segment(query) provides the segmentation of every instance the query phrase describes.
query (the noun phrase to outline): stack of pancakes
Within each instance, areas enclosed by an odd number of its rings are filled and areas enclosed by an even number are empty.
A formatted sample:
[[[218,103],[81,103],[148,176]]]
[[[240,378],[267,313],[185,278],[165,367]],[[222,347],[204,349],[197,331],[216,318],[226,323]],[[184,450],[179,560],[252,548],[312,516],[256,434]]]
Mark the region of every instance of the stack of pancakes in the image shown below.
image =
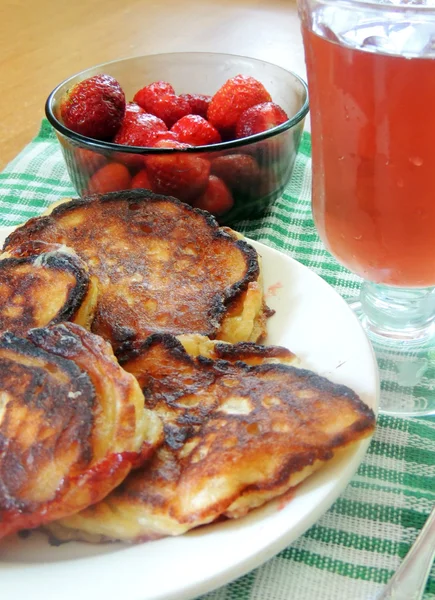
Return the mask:
[[[350,390],[296,366],[296,357],[285,348],[261,346],[269,312],[264,302],[259,258],[255,250],[233,231],[219,227],[211,216],[171,198],[137,190],[92,196],[59,204],[48,215],[32,219],[7,237],[0,262],[0,536],[44,525],[57,540],[78,539],[95,542],[114,540],[137,541],[179,534],[223,517],[236,518],[294,487],[335,455],[374,431],[374,413]]]

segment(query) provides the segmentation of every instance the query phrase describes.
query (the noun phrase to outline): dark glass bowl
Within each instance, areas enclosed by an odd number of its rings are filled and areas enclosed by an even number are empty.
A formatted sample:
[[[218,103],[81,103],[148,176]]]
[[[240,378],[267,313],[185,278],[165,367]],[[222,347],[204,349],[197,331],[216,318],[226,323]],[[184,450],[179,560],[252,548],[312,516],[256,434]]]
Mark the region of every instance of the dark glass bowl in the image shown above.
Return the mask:
[[[46,116],[56,131],[73,185],[81,196],[93,191],[111,191],[128,188],[138,171],[144,169],[145,157],[152,155],[167,156],[169,162],[176,154],[193,155],[211,162],[211,173],[219,174],[223,164],[234,203],[231,208],[220,214],[215,213],[221,225],[258,215],[282,193],[291,176],[308,108],[307,86],[300,77],[278,66],[259,60],[233,55],[210,53],[174,53],[143,56],[114,61],[96,66],[72,76],[55,88],[46,101]],[[181,150],[126,146],[92,139],[74,132],[64,126],[60,117],[60,102],[66,91],[79,81],[101,73],[109,74],[118,80],[125,92],[127,101],[131,101],[136,91],[148,83],[159,80],[165,80],[172,84],[177,94],[189,93],[214,94],[227,79],[239,74],[252,76],[262,82],[276,103],[282,106],[290,118],[283,124],[266,132],[233,141]],[[232,177],[231,165],[241,163],[243,169]],[[233,155],[246,155],[240,160]],[[106,166],[114,163],[121,166]]]

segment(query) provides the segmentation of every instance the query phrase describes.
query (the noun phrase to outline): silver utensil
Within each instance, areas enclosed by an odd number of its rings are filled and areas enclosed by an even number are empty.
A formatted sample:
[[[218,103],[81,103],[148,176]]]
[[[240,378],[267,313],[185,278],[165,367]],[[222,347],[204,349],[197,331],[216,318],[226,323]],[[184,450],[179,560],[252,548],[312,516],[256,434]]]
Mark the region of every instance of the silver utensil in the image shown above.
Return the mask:
[[[375,600],[421,600],[435,555],[435,506],[431,512],[425,524],[402,563],[386,587]]]

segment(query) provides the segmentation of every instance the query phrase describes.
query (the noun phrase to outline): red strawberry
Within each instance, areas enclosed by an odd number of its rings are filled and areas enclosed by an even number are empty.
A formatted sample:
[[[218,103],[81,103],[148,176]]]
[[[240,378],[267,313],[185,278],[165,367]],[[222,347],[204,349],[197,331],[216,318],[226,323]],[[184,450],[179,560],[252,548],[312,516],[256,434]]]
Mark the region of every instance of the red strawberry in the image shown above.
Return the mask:
[[[74,147],[70,144],[65,147],[65,159],[71,172],[71,176],[76,189],[81,193],[85,191],[92,175],[108,162],[107,157],[104,155],[89,149],[78,147]],[[60,141],[62,144],[62,140],[60,137]]]
[[[236,129],[236,138],[243,138],[263,132],[273,128],[287,121],[288,117],[284,110],[278,105],[272,102],[267,102],[250,107],[244,111],[240,116],[237,122]]]
[[[181,94],[180,96],[189,102],[191,109],[191,114],[198,115],[206,119],[208,107],[211,101],[212,97],[208,95],[196,94]]]
[[[207,117],[210,123],[226,138],[234,136],[236,124],[241,114],[247,109],[257,104],[271,101],[270,95],[261,83],[252,77],[249,76],[237,75],[226,82],[214,95],[208,108]]]
[[[135,114],[130,113],[129,117],[124,120],[120,129],[113,139],[114,142],[122,145],[146,147],[151,146],[156,136],[161,133],[167,132],[167,128],[164,122],[153,115],[144,113],[142,114],[139,113]]]
[[[148,175],[145,169],[144,169],[140,171],[133,177],[131,184],[131,188],[134,189],[139,189],[137,188],[146,189],[151,189],[151,183],[150,183]]]
[[[153,142],[153,146],[158,142],[163,140],[174,141],[179,141],[178,137],[176,133],[172,131],[166,131],[156,135]]]
[[[167,155],[150,155],[145,158],[149,179],[154,192],[174,196],[185,202],[190,202],[203,193],[207,186],[210,169],[210,165],[209,161],[198,156],[182,152]],[[170,140],[161,140],[155,144],[155,148],[170,148],[182,150],[190,147],[189,145]]]
[[[74,149],[74,158],[76,162],[78,169],[83,173],[92,174],[106,163],[108,161],[104,155],[89,149],[78,147]]]
[[[169,128],[182,117],[191,112],[190,105],[186,100],[176,95],[171,85],[164,82],[156,82],[143,88],[136,93],[133,100],[146,111],[163,120],[167,126]]]
[[[222,215],[232,208],[234,204],[234,200],[229,190],[223,181],[214,175],[210,175],[207,187],[204,193],[199,198],[194,201],[193,206],[207,211],[217,216]]]
[[[133,99],[135,102],[147,112],[152,112],[150,110],[157,99],[166,95],[175,95],[175,90],[169,83],[162,81],[157,81],[146,86],[139,90],[135,95]]]
[[[144,157],[142,154],[138,154],[126,152],[114,152],[112,155],[112,159],[117,162],[126,165],[129,169],[131,175],[143,168],[144,164]]]
[[[129,171],[125,165],[117,163],[110,163],[98,170],[91,178],[88,185],[87,191],[89,194],[96,193],[109,193],[107,192],[129,189],[131,184],[131,179]]]
[[[168,96],[168,97],[160,100],[154,107],[154,114],[163,120],[169,129],[170,127],[182,117],[190,113],[190,106],[187,101],[178,96]]]
[[[218,143],[221,142],[221,137],[217,130],[203,118],[197,115],[186,115],[179,120],[172,126],[171,131],[176,134],[180,142],[187,143],[194,146],[199,146]]]
[[[82,135],[96,139],[107,140],[111,139],[120,127],[125,111],[125,95],[120,85],[113,77],[106,75],[96,75],[74,85],[65,95],[60,104],[60,111],[62,119],[66,127]]]
[[[251,156],[243,154],[232,154],[218,157],[211,162],[211,173],[222,179],[230,189],[237,193],[248,193],[253,190],[255,190],[258,185],[260,177],[260,170],[257,161]]]
[[[124,121],[132,117],[134,118],[136,114],[145,114],[145,112],[143,108],[142,108],[137,104],[133,102],[130,102],[126,104],[125,112]]]

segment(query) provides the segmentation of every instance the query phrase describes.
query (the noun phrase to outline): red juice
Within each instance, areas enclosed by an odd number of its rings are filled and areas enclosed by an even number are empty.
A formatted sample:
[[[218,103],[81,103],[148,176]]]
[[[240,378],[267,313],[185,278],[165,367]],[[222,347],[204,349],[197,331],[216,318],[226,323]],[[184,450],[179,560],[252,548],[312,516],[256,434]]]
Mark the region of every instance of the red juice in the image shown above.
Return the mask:
[[[338,261],[360,276],[373,282],[405,287],[435,286],[435,58],[409,58],[348,47],[320,36],[304,27],[303,31],[309,83],[312,130],[313,185],[313,212],[316,225],[325,244]]]

